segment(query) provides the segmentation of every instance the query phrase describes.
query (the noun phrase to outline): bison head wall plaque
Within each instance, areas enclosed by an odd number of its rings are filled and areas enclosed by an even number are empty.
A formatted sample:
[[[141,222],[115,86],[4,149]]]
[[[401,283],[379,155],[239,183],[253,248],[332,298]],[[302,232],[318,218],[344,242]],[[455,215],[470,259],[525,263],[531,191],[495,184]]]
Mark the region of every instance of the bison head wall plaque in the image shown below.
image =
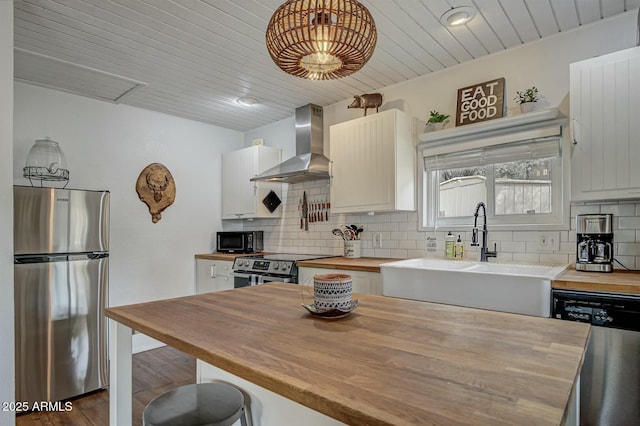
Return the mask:
[[[176,190],[174,180],[172,175],[166,167],[159,163],[152,163],[143,169],[138,178],[136,184],[136,191],[141,201],[147,205],[152,218],[152,223],[157,223],[161,218],[161,212],[174,203]]]

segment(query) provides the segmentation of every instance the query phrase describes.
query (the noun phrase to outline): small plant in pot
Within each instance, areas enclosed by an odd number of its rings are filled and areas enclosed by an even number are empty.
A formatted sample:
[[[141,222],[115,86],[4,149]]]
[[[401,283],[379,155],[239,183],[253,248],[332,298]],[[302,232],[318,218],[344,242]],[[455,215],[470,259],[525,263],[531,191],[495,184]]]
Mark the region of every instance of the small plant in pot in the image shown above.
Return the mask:
[[[431,127],[434,130],[439,130],[443,128],[448,122],[449,115],[440,113],[436,110],[430,111],[430,116],[427,122],[427,126]]]
[[[516,103],[520,105],[521,112],[529,112],[535,109],[535,105],[539,98],[539,91],[537,87],[534,86],[523,91],[517,91],[514,99]]]

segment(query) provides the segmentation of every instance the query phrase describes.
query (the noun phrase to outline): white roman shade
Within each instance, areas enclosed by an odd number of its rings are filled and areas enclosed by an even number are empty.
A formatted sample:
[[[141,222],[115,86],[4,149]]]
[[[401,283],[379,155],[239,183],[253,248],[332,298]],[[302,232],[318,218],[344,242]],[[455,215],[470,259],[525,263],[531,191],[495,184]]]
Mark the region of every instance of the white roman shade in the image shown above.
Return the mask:
[[[518,142],[513,142],[497,145],[490,145],[463,151],[454,151],[439,149],[431,155],[428,147],[423,150],[423,158],[425,171],[430,171],[451,169],[484,166],[490,164],[504,163],[524,160],[557,157],[560,153],[560,137],[548,137]]]

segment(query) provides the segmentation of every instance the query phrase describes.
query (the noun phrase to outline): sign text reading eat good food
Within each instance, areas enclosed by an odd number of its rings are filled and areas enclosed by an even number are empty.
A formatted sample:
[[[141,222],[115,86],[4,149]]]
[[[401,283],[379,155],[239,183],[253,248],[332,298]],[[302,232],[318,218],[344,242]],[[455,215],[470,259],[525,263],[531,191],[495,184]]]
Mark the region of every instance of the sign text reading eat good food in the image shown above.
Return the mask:
[[[505,78],[500,78],[494,80],[463,88],[458,90],[456,122],[456,126],[465,125],[494,119],[503,117],[504,113],[504,94]]]

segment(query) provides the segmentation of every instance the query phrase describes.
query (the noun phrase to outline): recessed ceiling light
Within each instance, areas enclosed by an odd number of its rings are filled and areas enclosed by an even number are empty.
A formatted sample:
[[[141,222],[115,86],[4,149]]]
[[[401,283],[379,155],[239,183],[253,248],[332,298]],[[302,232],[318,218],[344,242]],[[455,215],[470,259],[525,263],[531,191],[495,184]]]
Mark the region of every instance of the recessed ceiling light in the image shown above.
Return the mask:
[[[235,101],[241,105],[246,106],[253,106],[257,104],[259,104],[259,100],[255,98],[251,97],[240,97]]]
[[[466,24],[474,18],[476,14],[475,8],[467,6],[462,6],[453,8],[447,11],[441,16],[440,21],[443,25],[448,26],[457,26]]]

